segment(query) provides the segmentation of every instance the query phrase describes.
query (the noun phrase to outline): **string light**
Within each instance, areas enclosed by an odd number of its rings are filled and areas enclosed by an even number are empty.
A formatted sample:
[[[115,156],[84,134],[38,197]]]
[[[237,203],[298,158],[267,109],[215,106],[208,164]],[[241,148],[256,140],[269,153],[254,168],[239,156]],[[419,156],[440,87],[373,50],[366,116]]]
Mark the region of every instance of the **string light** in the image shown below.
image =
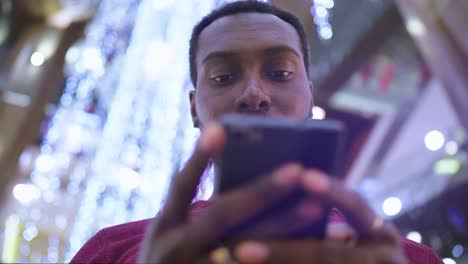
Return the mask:
[[[452,251],[452,255],[456,258],[458,258],[462,256],[464,252],[464,249],[462,245],[458,244],[454,246]]]
[[[445,140],[443,133],[437,130],[433,130],[429,132],[425,135],[424,142],[428,150],[429,149],[431,151],[436,151],[443,147]]]
[[[456,261],[450,258],[443,258],[442,260],[444,264],[456,264]]]
[[[413,232],[409,232],[406,236],[406,238],[415,242],[420,243],[421,243],[422,239],[422,237],[420,233],[416,231],[411,231]]]
[[[396,197],[390,197],[385,200],[382,205],[382,208],[385,214],[389,216],[394,216],[401,212],[402,206],[402,204],[400,199]]]
[[[64,197],[73,198],[82,195],[84,184],[93,184],[93,179],[86,183],[87,160],[92,160],[100,135],[102,126],[105,121],[105,116],[96,113],[96,85],[107,79],[118,77],[119,71],[107,71],[117,58],[125,54],[136,12],[141,1],[135,0],[118,1],[114,0],[102,0],[92,22],[86,27],[86,37],[75,45],[67,52],[66,61],[68,78],[62,95],[56,108],[53,112],[40,146],[40,152],[34,162],[34,166],[30,176],[31,181],[16,185],[13,189],[13,196],[22,205],[16,207],[18,221],[18,225],[25,222],[34,221],[37,225],[26,224],[21,237],[21,253],[25,256],[30,255],[27,259],[39,262],[53,262],[64,261],[65,245],[60,243],[59,234],[52,234],[48,228],[49,247],[46,252],[41,252],[42,248],[29,247],[29,242],[41,233],[45,219],[39,211],[28,207],[33,201],[42,204],[36,204],[48,213],[56,211],[59,205],[61,210],[64,201],[57,202],[58,198]],[[71,232],[70,241],[74,240],[83,243],[99,226],[92,222],[86,222],[87,226],[83,228],[83,232]],[[50,217],[60,232],[70,233],[73,223],[68,221],[63,214]],[[15,252],[10,251],[18,241],[14,239],[4,240],[4,247],[7,251],[2,260],[9,262],[21,262]],[[46,54],[38,50],[31,55],[30,61],[32,65],[38,67],[45,62]],[[78,200],[79,207],[87,207],[84,202],[93,203],[89,199],[80,204]],[[112,225],[107,219],[100,219],[98,222]],[[76,253],[76,247],[71,249],[68,255]],[[81,166],[75,166],[71,164],[76,162]],[[64,184],[69,185],[64,188],[59,188]],[[76,219],[87,217],[78,215]]]
[[[38,230],[35,224],[31,223],[27,223],[25,229],[23,232],[23,236],[26,241],[30,241],[35,238],[38,234]]]
[[[314,119],[321,120],[325,119],[326,115],[326,113],[324,109],[318,106],[314,106],[312,109],[312,118]]]
[[[114,87],[112,100],[108,104],[108,112],[92,163],[92,172],[88,175],[87,188],[82,192],[83,197],[69,242],[70,246],[66,259],[70,258],[97,229],[128,221],[151,217],[158,211],[165,196],[176,162],[182,162],[190,155],[197,132],[191,127],[189,110],[185,100],[188,83],[182,78],[187,72],[187,54],[174,52],[176,50],[188,50],[190,31],[194,23],[214,7],[215,2],[203,0],[180,4],[167,1],[156,6],[154,0],[143,0],[139,5],[140,12],[135,22],[132,37],[121,65],[113,69],[108,66],[105,75],[127,73],[119,76],[117,83],[108,82]],[[200,188],[204,191],[200,197],[205,197],[210,190],[210,181]],[[154,30],[154,25],[164,25],[168,28],[175,28],[178,30]],[[109,173],[109,168],[115,168],[115,173]],[[187,19],[187,14],[192,14],[192,19]]]
[[[317,27],[317,32],[320,39],[325,40],[330,40],[333,36],[333,30],[331,25],[329,21],[331,9],[334,7],[334,0],[313,0],[312,6],[310,10],[311,14],[314,16],[314,21]]]
[[[417,37],[419,37],[425,35],[427,30],[426,29],[425,25],[423,24],[421,20],[415,17],[409,17],[406,21],[406,27],[408,32],[413,35]]]
[[[458,151],[458,146],[457,142],[454,141],[450,141],[446,143],[445,148],[445,152],[449,155],[455,155]]]
[[[44,55],[40,52],[35,52],[31,55],[30,60],[30,62],[33,66],[38,67],[42,65],[45,61],[45,59]]]
[[[39,190],[35,185],[29,184],[17,184],[13,189],[13,194],[16,200],[17,200],[23,204],[28,204],[40,198],[41,194]]]

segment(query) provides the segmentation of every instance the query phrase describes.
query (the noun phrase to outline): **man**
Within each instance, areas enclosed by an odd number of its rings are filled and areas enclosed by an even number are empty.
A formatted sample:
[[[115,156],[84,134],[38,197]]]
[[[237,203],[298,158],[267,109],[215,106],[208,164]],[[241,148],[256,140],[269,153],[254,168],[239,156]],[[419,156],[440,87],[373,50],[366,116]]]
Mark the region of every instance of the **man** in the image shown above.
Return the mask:
[[[442,263],[431,250],[423,246],[400,238],[392,225],[381,220],[357,193],[317,171],[305,169],[297,164],[288,164],[250,184],[212,199],[210,203],[191,203],[201,176],[209,161],[220,153],[225,139],[223,130],[215,121],[222,115],[228,113],[254,114],[305,120],[309,118],[313,104],[312,85],[308,78],[309,56],[304,31],[299,21],[292,15],[266,4],[252,1],[227,4],[209,14],[193,30],[190,51],[190,68],[195,90],[190,93],[191,114],[195,126],[201,128],[202,134],[193,155],[186,165],[173,179],[167,201],[158,217],[104,229],[86,243],[71,262],[77,263],[84,262],[102,262],[183,263],[234,263],[233,259],[241,263],[405,263]],[[238,241],[228,249],[224,248],[213,249],[219,240],[226,232],[280,199],[292,189],[298,186],[342,211],[354,233],[353,240],[340,239],[350,234],[331,229],[326,240],[272,240]],[[296,220],[295,226],[304,226],[318,217],[322,208],[313,200],[306,199],[286,213]],[[280,234],[292,228],[280,219],[291,219],[290,217],[271,219],[247,232],[244,237],[254,238],[257,233]]]

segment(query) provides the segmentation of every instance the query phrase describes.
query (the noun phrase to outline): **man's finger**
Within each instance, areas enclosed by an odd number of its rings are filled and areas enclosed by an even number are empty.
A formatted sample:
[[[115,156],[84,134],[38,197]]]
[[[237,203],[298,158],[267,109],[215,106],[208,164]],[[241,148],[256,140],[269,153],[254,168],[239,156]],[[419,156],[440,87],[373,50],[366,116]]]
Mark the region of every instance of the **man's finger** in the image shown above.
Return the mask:
[[[158,232],[180,224],[186,220],[188,215],[190,206],[197,191],[197,187],[211,157],[218,155],[224,145],[225,139],[224,129],[219,124],[211,123],[206,126],[203,130],[194,152],[182,170],[173,177],[166,202],[160,215],[158,221]]]
[[[231,239],[238,240],[247,239],[257,239],[288,238],[292,235],[306,232],[307,228],[310,228],[311,224],[316,222],[322,216],[323,210],[322,206],[318,202],[317,200],[302,201],[295,205],[289,206],[283,209],[267,215],[257,220],[254,224],[250,224],[238,230],[233,234],[228,237]]]
[[[356,231],[352,228],[345,222],[330,222],[327,224],[326,233],[326,238],[330,240],[339,241],[343,242],[349,245],[354,245],[357,241],[357,236]]]
[[[333,179],[318,171],[310,171],[304,175],[304,188],[315,196],[318,195],[325,202],[336,208],[341,212],[342,212],[353,228],[355,228],[360,236],[367,237],[390,239],[392,242],[399,243],[399,236],[392,224],[384,222],[376,215],[367,202],[361,195],[347,187],[342,183]]]
[[[238,188],[220,196],[203,212],[195,218],[190,221],[185,233],[189,236],[195,247],[202,249],[206,249],[225,235],[234,228],[257,216],[284,198],[294,189],[298,187],[301,180],[300,175],[303,170],[301,166],[297,164],[288,164],[275,171],[272,175],[264,176],[252,183]]]
[[[294,241],[280,241],[258,242],[244,242],[234,249],[234,254],[237,260],[241,263],[260,264],[269,264],[292,263],[299,264],[322,263],[336,264],[340,263],[357,263],[361,264],[372,263],[376,263],[374,257],[369,250],[364,250],[360,248],[348,247],[344,243],[333,241],[303,240],[296,240]],[[384,263],[394,263],[392,262],[381,262]]]

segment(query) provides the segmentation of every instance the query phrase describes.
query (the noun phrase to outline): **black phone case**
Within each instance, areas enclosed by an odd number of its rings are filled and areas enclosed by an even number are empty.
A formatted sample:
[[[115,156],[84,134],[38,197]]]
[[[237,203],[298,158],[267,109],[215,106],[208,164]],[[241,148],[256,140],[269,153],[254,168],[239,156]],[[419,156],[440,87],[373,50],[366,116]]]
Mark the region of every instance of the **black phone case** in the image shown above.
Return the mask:
[[[301,163],[304,167],[318,169],[332,175],[339,175],[339,170],[341,159],[344,136],[344,128],[341,122],[326,120],[313,120],[302,122],[287,119],[269,118],[254,116],[229,115],[220,120],[227,132],[227,141],[219,163],[221,176],[218,180],[216,190],[221,193],[242,185],[277,168],[283,164],[294,161]],[[295,205],[305,194],[300,190],[296,190],[288,197],[237,229],[230,232],[230,236],[234,236],[241,229],[267,217],[274,217],[279,212]],[[324,238],[328,214],[326,211],[319,220],[313,223],[304,230],[300,230],[296,233],[287,235],[288,238],[305,238],[309,237]]]

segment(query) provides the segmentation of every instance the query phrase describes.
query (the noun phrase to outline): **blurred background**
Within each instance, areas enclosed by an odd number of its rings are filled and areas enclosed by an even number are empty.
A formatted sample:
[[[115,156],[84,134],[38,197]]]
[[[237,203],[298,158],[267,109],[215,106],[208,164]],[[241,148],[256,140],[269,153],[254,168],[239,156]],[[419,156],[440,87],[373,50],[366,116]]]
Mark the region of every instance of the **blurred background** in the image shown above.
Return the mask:
[[[193,88],[188,73],[188,42],[193,25],[212,9],[227,1],[213,0],[0,0],[0,238],[1,262],[67,262],[97,230],[111,225],[154,216],[164,199],[170,177],[175,167],[185,162],[198,135],[190,120],[187,92]],[[295,13],[305,25],[312,55],[310,75],[316,87],[314,117],[344,120],[349,129],[344,180],[365,195],[378,214],[394,221],[403,236],[433,248],[448,263],[468,263],[468,206],[464,205],[468,196],[468,1],[460,0],[272,0],[268,2]],[[207,199],[213,191],[209,172],[199,194],[199,199]]]

